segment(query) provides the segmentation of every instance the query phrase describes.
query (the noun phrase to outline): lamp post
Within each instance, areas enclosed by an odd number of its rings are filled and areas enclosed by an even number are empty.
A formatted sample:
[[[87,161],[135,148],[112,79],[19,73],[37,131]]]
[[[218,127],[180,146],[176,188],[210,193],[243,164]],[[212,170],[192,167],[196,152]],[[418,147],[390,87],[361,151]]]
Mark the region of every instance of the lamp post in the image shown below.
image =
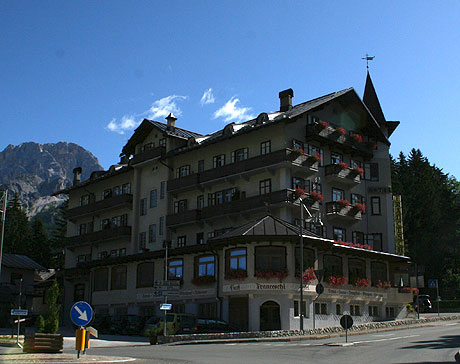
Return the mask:
[[[7,196],[7,191],[6,189],[3,193],[3,197],[0,196],[0,209],[1,207],[0,212],[2,217],[0,221],[1,222],[0,235],[0,283],[1,281],[1,273],[2,263],[3,247],[4,233],[4,229],[6,217]],[[0,190],[0,195],[1,195],[2,192]]]

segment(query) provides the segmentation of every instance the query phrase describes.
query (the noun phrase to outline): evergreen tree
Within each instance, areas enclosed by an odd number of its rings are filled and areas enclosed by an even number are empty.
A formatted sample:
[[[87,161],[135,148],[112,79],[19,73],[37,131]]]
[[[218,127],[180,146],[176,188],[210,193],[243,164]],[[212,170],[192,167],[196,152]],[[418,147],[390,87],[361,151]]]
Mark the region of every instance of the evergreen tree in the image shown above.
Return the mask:
[[[50,267],[51,243],[49,239],[44,225],[41,219],[34,218],[31,223],[31,231],[32,231],[30,244],[28,256],[35,261],[45,267]]]
[[[22,207],[17,196],[8,202],[5,224],[4,245],[4,252],[7,253],[28,255],[29,251],[29,247],[31,235],[31,232],[28,218],[25,211]]]
[[[50,267],[52,268],[59,269],[64,267],[64,251],[66,243],[67,223],[65,216],[65,214],[68,208],[68,199],[59,207],[59,211],[56,217],[55,224],[56,226],[52,233],[51,246],[51,250],[52,250]]]

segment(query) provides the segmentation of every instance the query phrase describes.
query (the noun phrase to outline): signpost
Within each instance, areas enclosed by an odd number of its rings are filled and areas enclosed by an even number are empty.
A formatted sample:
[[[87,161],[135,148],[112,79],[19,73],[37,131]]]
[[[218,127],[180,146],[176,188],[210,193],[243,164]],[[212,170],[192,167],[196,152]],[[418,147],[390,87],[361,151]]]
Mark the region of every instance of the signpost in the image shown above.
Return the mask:
[[[168,311],[172,309],[172,304],[168,303],[164,303],[160,304],[160,310],[163,310]]]
[[[437,304],[438,317],[439,315],[440,317],[439,302],[439,298],[440,300],[439,293],[439,289],[438,280],[436,279],[430,279],[432,280],[428,280],[428,287],[433,289],[436,288]]]
[[[353,320],[351,316],[346,314],[341,317],[340,322],[341,326],[345,329],[346,333],[346,344],[348,341],[348,329],[352,327],[353,325]]]
[[[11,309],[11,315],[14,316],[27,316],[28,314],[28,310],[26,309]]]
[[[86,331],[85,326],[89,324],[93,317],[93,309],[87,302],[83,301],[79,301],[74,304],[71,309],[70,312],[71,319],[74,324],[80,327],[76,332],[76,341],[77,359],[80,355],[80,351],[84,352],[89,346],[89,335],[91,332],[91,330]],[[96,338],[97,336],[97,330],[96,332]]]

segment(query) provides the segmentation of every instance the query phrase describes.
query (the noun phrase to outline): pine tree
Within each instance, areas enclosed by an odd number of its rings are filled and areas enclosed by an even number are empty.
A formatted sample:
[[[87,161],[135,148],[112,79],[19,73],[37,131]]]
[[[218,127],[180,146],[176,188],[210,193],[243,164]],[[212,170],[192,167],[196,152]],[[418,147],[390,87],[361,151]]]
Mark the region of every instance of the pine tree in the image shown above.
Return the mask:
[[[7,253],[28,255],[29,251],[29,248],[31,233],[29,222],[25,211],[22,207],[17,196],[8,202],[5,224],[4,245],[4,252]]]
[[[66,243],[67,223],[65,216],[65,214],[68,208],[68,199],[60,207],[55,222],[56,227],[52,233],[51,246],[51,250],[52,250],[50,267],[57,269],[64,267],[64,251]]]
[[[30,244],[29,245],[29,251],[28,256],[35,261],[45,267],[50,267],[51,246],[51,242],[48,236],[44,225],[42,219],[34,218],[31,222],[31,231],[32,231]]]

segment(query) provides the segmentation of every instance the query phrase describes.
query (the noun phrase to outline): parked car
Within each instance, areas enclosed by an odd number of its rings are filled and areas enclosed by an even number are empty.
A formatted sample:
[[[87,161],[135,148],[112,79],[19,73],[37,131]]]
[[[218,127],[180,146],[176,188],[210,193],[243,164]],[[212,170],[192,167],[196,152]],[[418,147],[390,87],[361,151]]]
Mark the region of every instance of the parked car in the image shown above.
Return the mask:
[[[168,335],[180,334],[195,333],[196,331],[196,316],[191,314],[181,313],[168,313],[166,316]],[[144,333],[147,328],[155,327],[160,327],[162,330],[164,326],[164,317],[150,317],[146,322],[144,326]]]
[[[428,295],[418,295],[418,302],[420,305],[420,311],[418,312],[427,312],[431,311],[432,307],[432,304],[430,300],[430,296]],[[417,311],[417,296],[415,296],[413,300],[412,306],[413,306],[416,311]]]
[[[196,322],[196,332],[201,333],[215,333],[230,332],[234,331],[229,325],[227,322],[219,320],[211,319],[197,319]]]

